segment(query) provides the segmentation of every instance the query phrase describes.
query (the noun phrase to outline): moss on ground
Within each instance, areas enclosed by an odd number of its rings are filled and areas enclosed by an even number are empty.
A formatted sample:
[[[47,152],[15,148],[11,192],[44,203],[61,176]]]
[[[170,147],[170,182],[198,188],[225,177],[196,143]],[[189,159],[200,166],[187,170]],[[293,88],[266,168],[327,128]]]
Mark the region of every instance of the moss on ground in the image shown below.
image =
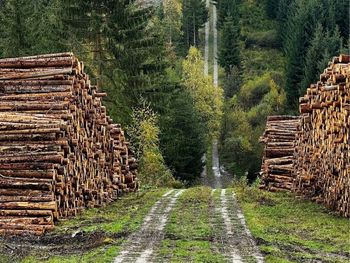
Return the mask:
[[[255,188],[245,187],[240,187],[234,188],[245,215],[249,227],[253,235],[257,239],[261,250],[266,256],[266,263],[299,262],[349,262],[350,252],[350,224],[349,220],[332,214],[320,205],[313,203],[313,202],[296,198],[291,193],[272,193],[259,190]]]

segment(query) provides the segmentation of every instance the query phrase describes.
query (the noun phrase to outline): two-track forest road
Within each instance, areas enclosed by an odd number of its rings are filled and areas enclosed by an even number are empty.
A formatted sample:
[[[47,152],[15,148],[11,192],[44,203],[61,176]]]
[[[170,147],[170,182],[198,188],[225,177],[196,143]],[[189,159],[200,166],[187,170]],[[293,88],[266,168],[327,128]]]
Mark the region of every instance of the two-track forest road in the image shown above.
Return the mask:
[[[213,235],[210,241],[210,249],[213,253],[220,254],[223,262],[230,262],[237,263],[250,262],[262,263],[264,260],[245,222],[245,220],[234,193],[231,189],[222,189],[229,186],[231,178],[230,175],[220,168],[220,164],[218,150],[218,141],[214,140],[212,146],[212,156],[208,156],[212,159],[212,171],[208,173],[205,166],[202,176],[203,182],[212,188],[211,196],[206,213],[210,228]],[[124,244],[119,255],[115,258],[114,263],[129,263],[134,262],[138,263],[159,262],[173,262],[171,259],[173,255],[165,255],[159,252],[165,237],[165,232],[169,217],[177,203],[180,196],[184,191],[191,191],[191,189],[186,190],[171,190],[164,194],[161,199],[156,202],[144,219],[141,228],[131,235]],[[216,6],[212,4],[207,0],[206,3],[208,7],[212,9],[212,24],[207,22],[205,26],[205,45],[204,56],[205,60],[204,73],[209,75],[209,38],[210,30],[213,30],[213,50],[212,54],[213,68],[213,84],[218,87],[218,64],[217,60],[218,50],[217,13]],[[194,206],[193,214],[203,213],[202,208]],[[186,224],[198,224],[198,215],[193,217],[193,221]],[[177,210],[178,218],[181,218],[181,210]],[[174,232],[166,234],[172,236],[176,236]],[[188,262],[188,260],[184,261],[179,261],[175,260],[174,262]],[[197,260],[190,261],[191,262],[201,262]],[[183,226],[185,229],[192,226]]]
[[[157,262],[162,262],[162,260],[155,257],[154,251],[156,251],[164,237],[164,228],[168,219],[169,214],[173,208],[178,198],[184,190],[170,190],[162,196],[162,198],[156,202],[144,219],[143,223],[140,229],[131,235],[123,246],[121,251],[114,261],[114,263],[121,263],[125,262],[132,263]]]

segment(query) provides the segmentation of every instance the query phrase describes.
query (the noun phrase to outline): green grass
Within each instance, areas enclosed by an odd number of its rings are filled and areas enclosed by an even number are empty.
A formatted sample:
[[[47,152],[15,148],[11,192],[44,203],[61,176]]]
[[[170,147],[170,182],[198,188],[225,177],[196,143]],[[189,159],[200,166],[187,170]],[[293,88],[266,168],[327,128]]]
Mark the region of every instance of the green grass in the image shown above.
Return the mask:
[[[49,240],[50,247],[46,247],[44,240],[44,249],[38,248],[20,249],[16,255],[7,254],[6,243],[0,243],[0,262],[8,263],[12,262],[35,263],[39,262],[56,263],[95,262],[93,263],[112,262],[113,258],[117,255],[121,245],[126,239],[129,234],[139,229],[142,223],[144,218],[156,201],[160,199],[167,189],[158,189],[125,195],[115,202],[103,208],[98,208],[88,209],[76,217],[71,219],[67,219],[60,222],[48,236],[53,238],[62,239],[62,244],[56,241],[53,245]],[[78,231],[82,232],[84,236],[90,237],[90,239],[84,240],[80,243],[79,239],[75,240],[70,238],[72,234]]]
[[[242,187],[236,187],[235,190],[245,215],[249,227],[253,235],[258,241],[261,250],[266,256],[266,263],[283,262],[320,262],[348,262],[350,261],[346,258],[350,256],[350,223],[348,219],[342,218],[331,214],[321,206],[310,201],[302,200],[295,198],[292,194],[286,193],[271,193],[258,190],[254,188]]]
[[[167,262],[225,262],[223,256],[216,252],[211,243],[214,235],[214,230],[210,224],[210,205],[212,201],[211,188],[205,187],[196,187],[187,190],[180,196],[176,205],[170,215],[165,230],[165,238],[162,243],[160,249],[159,254]]]
[[[156,190],[148,191],[125,195],[115,202],[105,207],[88,209],[73,219],[65,220],[58,224],[54,231],[56,233],[67,232],[71,232],[77,229],[88,232],[95,231],[101,231],[112,234],[127,233],[137,230],[145,216],[153,205],[166,191],[166,189],[158,189]]]
[[[81,262],[88,263],[101,263],[112,262],[115,257],[116,257],[119,250],[119,246],[115,245],[113,246],[109,245],[109,246],[96,249],[84,254],[79,255],[61,256],[55,256],[45,259],[45,255],[43,258],[39,253],[37,255],[28,257],[23,260],[22,263],[36,263],[40,262],[51,263],[83,263]]]
[[[221,263],[226,262],[223,257],[218,254],[213,253],[211,245],[209,241],[197,240],[175,240],[165,239],[162,244],[160,251],[160,253],[164,258],[168,257],[168,260],[165,262],[178,263],[188,262],[209,263]]]

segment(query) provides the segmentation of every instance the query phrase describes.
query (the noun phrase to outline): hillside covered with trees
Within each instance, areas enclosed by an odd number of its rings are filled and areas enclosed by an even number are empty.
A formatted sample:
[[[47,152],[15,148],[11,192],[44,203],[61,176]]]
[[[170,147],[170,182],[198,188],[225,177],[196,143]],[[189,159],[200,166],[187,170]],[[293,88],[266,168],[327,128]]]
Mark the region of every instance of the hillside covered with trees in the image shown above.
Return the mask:
[[[221,155],[228,169],[233,173],[243,175],[247,172],[250,180],[254,180],[260,168],[261,153],[262,147],[258,142],[264,130],[267,116],[275,114],[298,114],[298,98],[303,95],[310,84],[315,82],[332,57],[341,53],[349,53],[349,23],[345,22],[349,20],[349,4],[348,0],[324,1],[312,0],[308,1],[298,0],[266,0],[262,1],[228,0],[218,1],[221,33],[221,41],[219,63],[225,70],[223,85],[225,92],[225,111],[221,135]]]

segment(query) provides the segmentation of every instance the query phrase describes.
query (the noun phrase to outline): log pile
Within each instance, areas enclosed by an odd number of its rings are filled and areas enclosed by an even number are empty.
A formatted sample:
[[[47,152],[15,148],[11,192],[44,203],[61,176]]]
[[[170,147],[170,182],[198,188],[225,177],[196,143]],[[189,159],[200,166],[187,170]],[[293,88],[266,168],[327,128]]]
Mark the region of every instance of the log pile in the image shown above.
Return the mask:
[[[282,191],[291,190],[293,185],[294,175],[293,171],[294,167],[293,163],[294,159],[295,138],[300,125],[300,118],[293,116],[269,116],[267,120],[266,128],[264,133],[260,140],[265,146],[263,155],[263,159],[261,171],[261,181],[260,188],[272,191]]]
[[[305,96],[300,98],[300,124],[286,123],[287,127],[278,122],[285,117],[277,119],[273,116],[268,119],[266,130],[261,140],[266,145],[262,168],[262,188],[275,191],[276,177],[279,186],[289,186],[284,188],[293,191],[320,203],[346,217],[350,217],[350,55],[342,55],[333,59],[320,77],[319,81],[308,88]],[[282,129],[281,135],[285,136],[289,132],[297,135],[293,145],[294,135],[290,135],[290,140],[285,137],[281,140],[273,140],[274,132],[280,133]],[[283,150],[275,148],[272,143],[283,143]],[[292,144],[295,149],[293,154],[289,151]],[[282,156],[283,152],[288,152],[288,156]],[[296,129],[297,125],[301,128]]]
[[[121,192],[135,191],[138,187],[137,176],[137,163],[126,141],[121,126],[113,123],[111,118],[106,115],[106,108],[102,105],[101,98],[107,95],[98,91],[96,87],[90,84],[89,76],[84,72],[84,65],[71,53],[53,54],[0,60],[0,233],[11,234],[43,234],[45,230],[53,228],[54,222],[61,217],[73,216],[86,207],[100,206],[116,199]]]
[[[305,96],[300,99],[300,112],[302,115],[302,121],[301,130],[297,140],[296,155],[296,178],[294,186],[295,191],[311,198],[316,201],[324,204],[329,208],[336,211],[345,216],[350,217],[350,136],[350,56],[342,55],[339,57],[335,57],[320,77],[320,81],[312,85],[308,88]]]

